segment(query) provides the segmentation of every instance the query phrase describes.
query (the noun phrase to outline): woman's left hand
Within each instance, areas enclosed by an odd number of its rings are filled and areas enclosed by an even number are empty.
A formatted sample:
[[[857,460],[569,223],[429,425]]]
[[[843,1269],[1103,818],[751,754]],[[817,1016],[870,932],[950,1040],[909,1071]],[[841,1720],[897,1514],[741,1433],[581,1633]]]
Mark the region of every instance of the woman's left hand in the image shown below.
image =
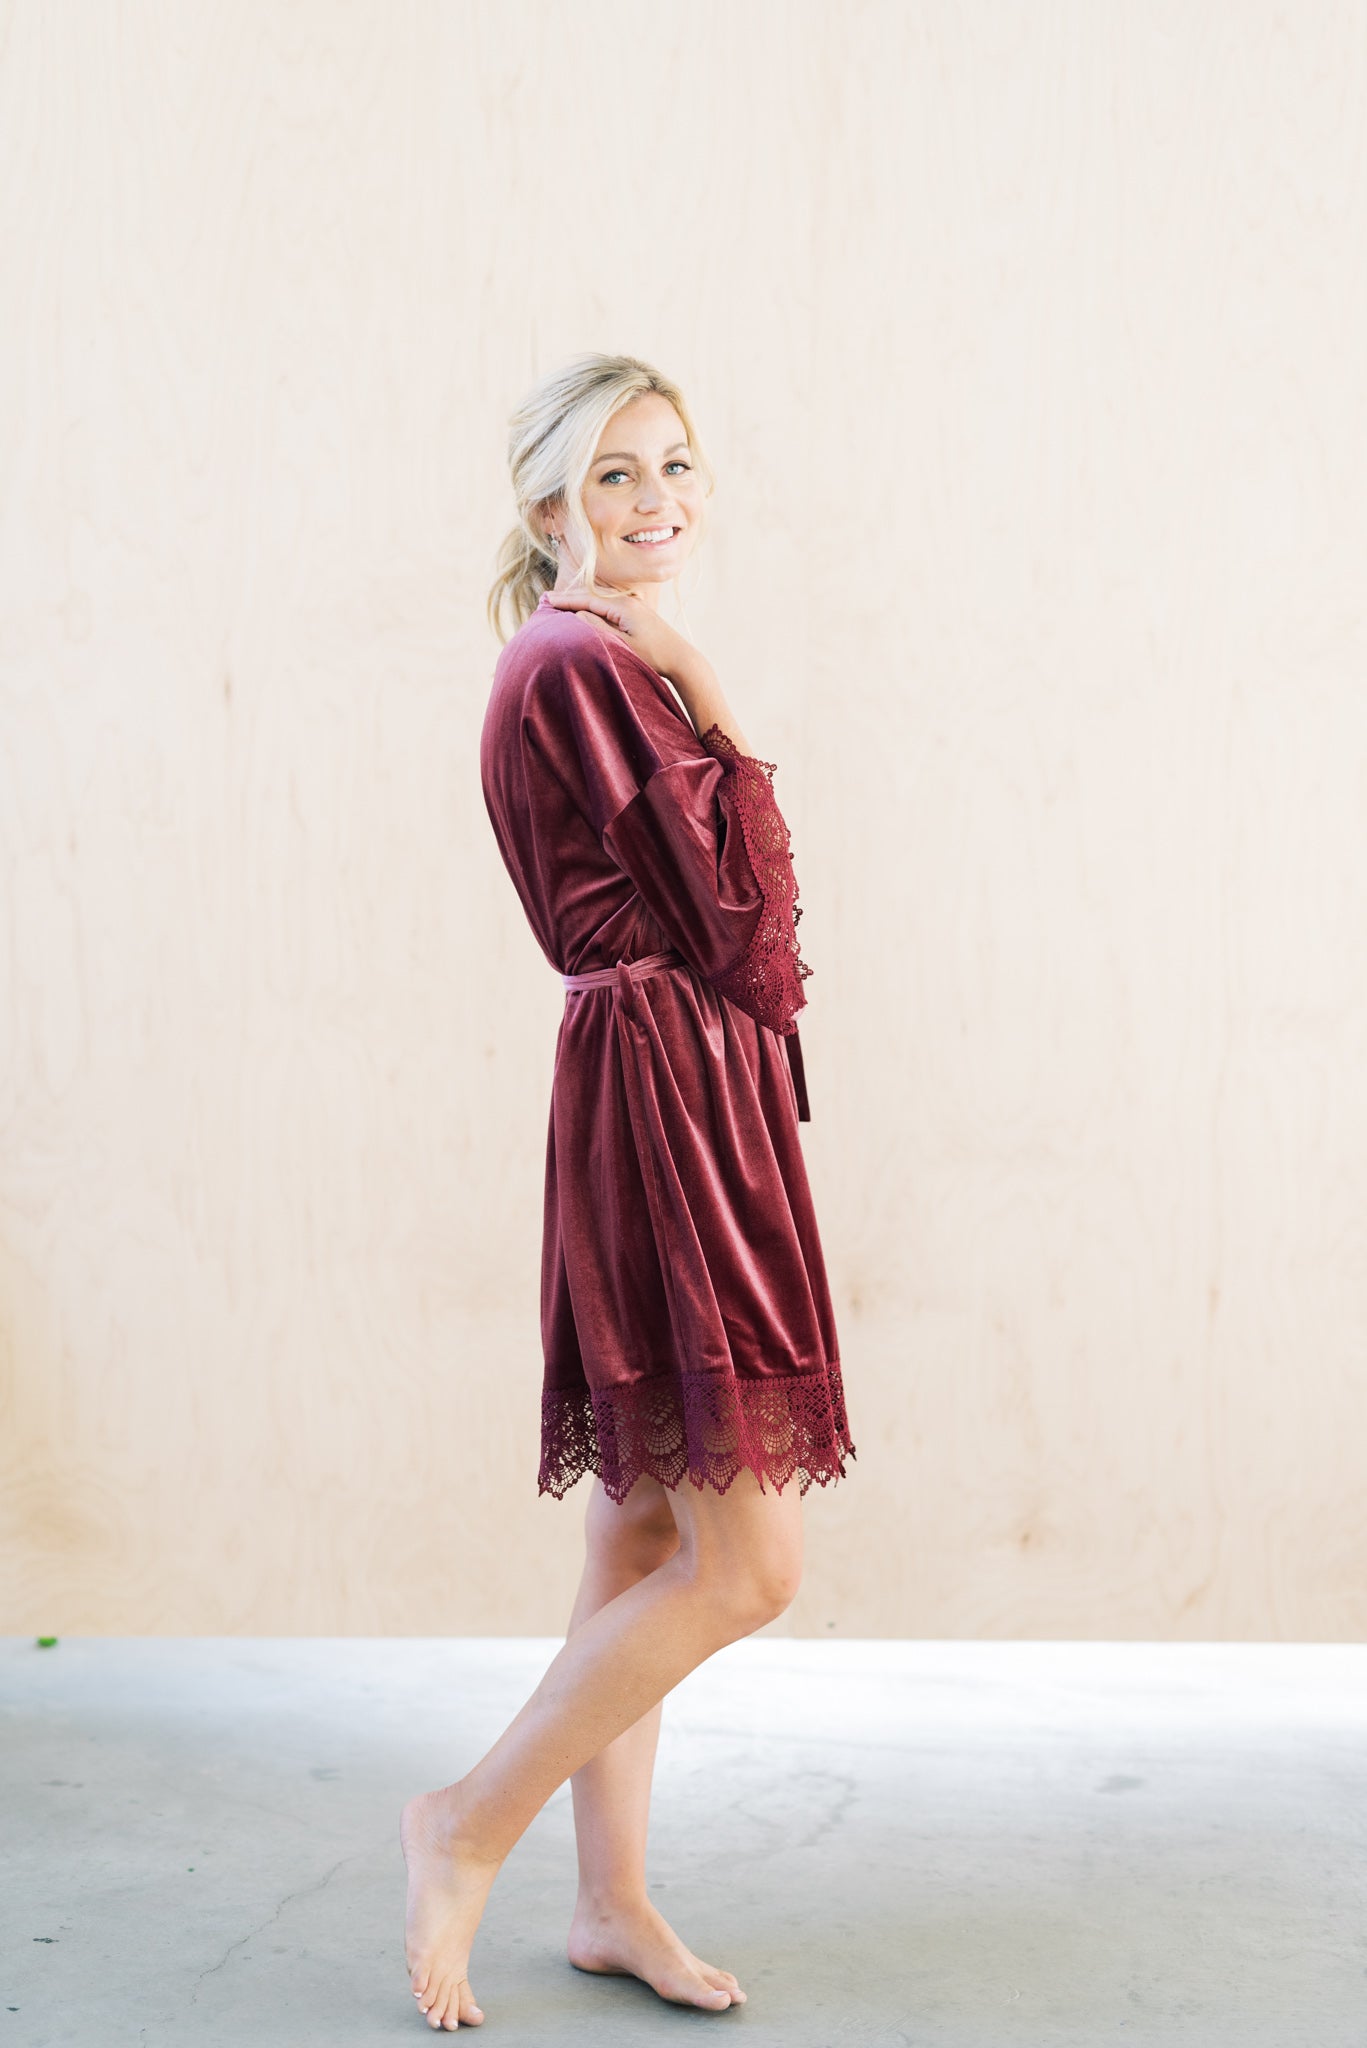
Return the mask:
[[[699,650],[672,627],[654,608],[627,591],[592,591],[580,584],[571,584],[544,593],[539,603],[562,610],[588,610],[600,617],[660,674],[674,679],[687,674],[699,664]]]

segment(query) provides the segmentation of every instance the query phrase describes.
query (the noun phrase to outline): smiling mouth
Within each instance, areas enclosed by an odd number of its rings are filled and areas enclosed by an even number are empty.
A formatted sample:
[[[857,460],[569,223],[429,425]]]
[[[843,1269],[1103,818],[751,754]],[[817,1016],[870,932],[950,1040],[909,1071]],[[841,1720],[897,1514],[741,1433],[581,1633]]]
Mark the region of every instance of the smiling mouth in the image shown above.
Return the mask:
[[[629,544],[644,548],[668,546],[682,530],[679,526],[667,529],[642,529],[640,537],[630,535],[622,537]]]

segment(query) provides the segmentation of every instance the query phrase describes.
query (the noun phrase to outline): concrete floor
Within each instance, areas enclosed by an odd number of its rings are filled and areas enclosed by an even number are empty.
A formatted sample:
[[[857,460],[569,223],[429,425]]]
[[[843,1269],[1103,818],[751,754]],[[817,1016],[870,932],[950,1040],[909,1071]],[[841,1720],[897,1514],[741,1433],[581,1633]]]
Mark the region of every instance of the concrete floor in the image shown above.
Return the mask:
[[[1164,2048],[1363,2048],[1367,2041],[1367,1646],[803,1641],[764,1635],[730,1647],[689,1678],[666,1703],[651,1839],[651,1895],[697,1953],[736,1972],[749,2003],[715,2014],[668,2004],[637,1980],[592,1977],[569,1966],[562,1948],[576,1889],[570,1786],[562,1786],[517,1846],[497,1881],[471,1957],[485,2040],[509,2048],[593,2042],[604,2048],[743,2037],[755,2048],[974,2048],[1164,2044]],[[483,1753],[537,1682],[559,1640],[67,1639],[47,1650],[0,1638],[0,1758],[5,1804],[0,1910],[0,2048],[37,2048],[78,2038],[96,2048],[275,2048],[443,2040],[414,2011],[402,1958],[403,1868],[396,1833],[399,1804],[414,1791],[451,1780]]]

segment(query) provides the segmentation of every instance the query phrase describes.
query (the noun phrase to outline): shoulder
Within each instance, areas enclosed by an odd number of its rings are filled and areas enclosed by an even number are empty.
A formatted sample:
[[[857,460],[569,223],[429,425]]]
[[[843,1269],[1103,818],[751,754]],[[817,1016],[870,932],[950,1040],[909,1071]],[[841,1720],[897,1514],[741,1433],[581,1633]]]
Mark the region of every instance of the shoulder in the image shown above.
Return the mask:
[[[532,681],[539,675],[561,675],[571,668],[612,673],[614,665],[606,634],[590,622],[590,614],[542,604],[509,638],[499,656],[498,669]]]
[[[552,697],[563,705],[615,703],[654,718],[661,716],[669,723],[681,723],[692,734],[691,722],[666,681],[625,638],[616,634],[591,611],[541,604],[504,646],[499,664],[499,674],[517,682],[527,697]]]

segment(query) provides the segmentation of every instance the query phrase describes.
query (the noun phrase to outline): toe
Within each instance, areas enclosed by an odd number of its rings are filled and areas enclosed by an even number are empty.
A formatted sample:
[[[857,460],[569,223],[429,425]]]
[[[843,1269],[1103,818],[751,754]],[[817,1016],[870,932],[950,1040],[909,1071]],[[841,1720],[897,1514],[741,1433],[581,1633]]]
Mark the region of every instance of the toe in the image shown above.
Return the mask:
[[[435,2008],[439,2018],[439,2023],[444,2030],[453,2031],[458,2030],[460,2023],[460,2010],[463,1985],[463,1979],[448,1984],[444,1996]]]

